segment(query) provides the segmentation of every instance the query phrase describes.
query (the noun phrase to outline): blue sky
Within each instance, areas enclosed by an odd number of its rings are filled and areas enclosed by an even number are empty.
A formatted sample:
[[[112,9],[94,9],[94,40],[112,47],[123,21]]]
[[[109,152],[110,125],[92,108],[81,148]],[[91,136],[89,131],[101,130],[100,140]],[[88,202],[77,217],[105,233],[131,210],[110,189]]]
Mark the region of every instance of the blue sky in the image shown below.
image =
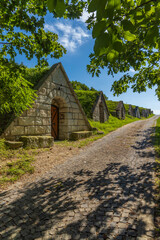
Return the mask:
[[[117,97],[114,97],[112,92],[110,91],[112,83],[120,78],[123,74],[118,74],[113,78],[112,76],[108,76],[107,69],[101,71],[101,75],[98,77],[93,77],[87,72],[86,67],[90,60],[88,55],[93,52],[94,40],[92,39],[91,32],[87,30],[85,22],[87,18],[87,13],[85,12],[80,20],[75,20],[53,19],[49,13],[46,17],[45,26],[45,30],[53,31],[59,35],[59,40],[62,45],[67,49],[67,54],[59,59],[52,59],[48,58],[49,64],[52,65],[57,62],[61,62],[70,80],[75,80],[84,83],[89,87],[93,87],[98,90],[102,90],[110,100],[114,100],[117,101],[122,100],[126,103],[128,103],[139,106],[150,108],[154,111],[155,114],[160,114],[160,103],[155,95],[154,89],[148,89],[147,92],[139,94],[138,93],[134,93],[130,90],[123,94]],[[34,59],[29,62],[19,56],[17,60],[22,62],[29,67],[33,67],[37,64]],[[134,74],[134,70],[130,68],[130,74]]]

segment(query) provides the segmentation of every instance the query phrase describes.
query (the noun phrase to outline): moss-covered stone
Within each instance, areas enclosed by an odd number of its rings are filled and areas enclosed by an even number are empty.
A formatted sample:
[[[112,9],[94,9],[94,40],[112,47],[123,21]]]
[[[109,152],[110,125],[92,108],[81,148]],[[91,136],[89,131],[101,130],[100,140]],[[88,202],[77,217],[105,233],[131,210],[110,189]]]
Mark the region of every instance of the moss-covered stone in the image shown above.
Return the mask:
[[[23,147],[23,142],[9,141],[5,141],[5,144],[11,149],[17,149]]]
[[[47,148],[52,147],[54,142],[54,138],[50,136],[22,136],[20,139],[21,142],[22,140],[24,147],[33,148]]]
[[[92,136],[92,131],[80,131],[78,132],[74,132],[70,134],[70,140],[76,141],[77,140],[85,138]]]

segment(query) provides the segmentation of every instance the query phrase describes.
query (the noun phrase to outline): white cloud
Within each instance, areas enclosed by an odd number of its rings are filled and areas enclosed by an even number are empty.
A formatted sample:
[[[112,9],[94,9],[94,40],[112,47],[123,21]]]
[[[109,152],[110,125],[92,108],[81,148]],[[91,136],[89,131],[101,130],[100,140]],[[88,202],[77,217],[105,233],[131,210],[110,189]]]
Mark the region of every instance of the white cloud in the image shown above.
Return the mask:
[[[79,20],[85,23],[87,19],[92,15],[90,14],[85,10],[84,10],[82,15]]]
[[[137,72],[133,69],[131,67],[129,71],[133,73]]]
[[[153,110],[154,114],[159,115],[160,115],[160,110]]]
[[[56,33],[56,29],[51,25],[47,24],[46,23],[44,27],[45,29],[46,30]]]
[[[46,24],[45,25],[45,30],[48,30],[54,32],[58,34],[60,43],[69,51],[73,52],[75,51],[77,47],[81,46],[88,37],[89,39],[89,35],[81,26],[75,27],[70,24],[65,24],[59,21],[55,23],[54,26]]]

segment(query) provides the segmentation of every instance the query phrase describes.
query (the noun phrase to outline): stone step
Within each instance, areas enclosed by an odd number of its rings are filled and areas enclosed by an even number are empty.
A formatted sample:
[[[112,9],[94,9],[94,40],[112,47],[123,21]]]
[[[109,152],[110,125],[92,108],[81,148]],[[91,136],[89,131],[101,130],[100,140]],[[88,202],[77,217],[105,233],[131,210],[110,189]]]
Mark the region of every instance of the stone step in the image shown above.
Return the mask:
[[[77,140],[85,138],[92,136],[92,133],[94,132],[90,131],[79,131],[77,132],[72,132],[70,135],[70,140],[76,141]]]
[[[16,142],[18,141],[8,141],[6,140],[5,142],[6,146],[7,146],[11,149],[18,149],[22,147],[23,147],[23,142],[22,141]]]
[[[50,136],[22,136],[21,138],[20,136],[20,141],[24,142],[23,143],[24,148],[25,147],[32,148],[48,148],[52,147],[54,142],[54,138]]]

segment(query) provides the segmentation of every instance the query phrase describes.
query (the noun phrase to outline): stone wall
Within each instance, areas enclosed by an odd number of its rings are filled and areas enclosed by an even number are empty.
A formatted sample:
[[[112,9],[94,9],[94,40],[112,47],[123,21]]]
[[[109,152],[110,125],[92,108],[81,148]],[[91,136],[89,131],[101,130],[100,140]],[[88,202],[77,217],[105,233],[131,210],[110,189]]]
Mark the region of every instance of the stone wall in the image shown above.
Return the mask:
[[[107,121],[109,117],[109,113],[105,103],[104,100],[103,96],[101,93],[100,95],[97,102],[96,103],[93,109],[92,115],[92,119],[95,121],[103,122]],[[102,113],[100,112],[103,108],[103,121],[100,119],[102,119],[101,115]]]
[[[20,136],[35,135],[51,135],[51,104],[56,104],[59,108],[59,139],[69,139],[70,134],[75,131],[90,130],[91,128],[80,104],[75,95],[70,83],[64,70],[60,63],[57,67],[50,71],[46,79],[41,80],[39,84],[37,94],[38,96],[34,103],[33,107],[24,112],[21,116],[14,119],[14,120],[5,131],[1,137],[12,140],[19,139]]]

